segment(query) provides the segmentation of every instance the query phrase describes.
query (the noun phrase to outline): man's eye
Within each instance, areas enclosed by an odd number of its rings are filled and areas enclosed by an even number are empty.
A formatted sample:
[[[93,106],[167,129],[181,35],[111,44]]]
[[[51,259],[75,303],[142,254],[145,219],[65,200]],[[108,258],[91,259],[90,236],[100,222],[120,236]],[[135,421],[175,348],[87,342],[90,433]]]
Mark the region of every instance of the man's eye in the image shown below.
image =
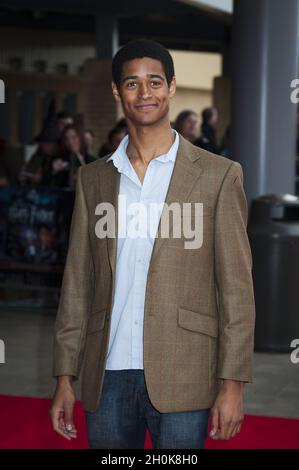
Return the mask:
[[[132,88],[135,84],[136,86],[136,82],[129,82],[127,86],[130,88]]]
[[[150,83],[154,86],[158,86],[162,83],[159,81],[153,81]]]

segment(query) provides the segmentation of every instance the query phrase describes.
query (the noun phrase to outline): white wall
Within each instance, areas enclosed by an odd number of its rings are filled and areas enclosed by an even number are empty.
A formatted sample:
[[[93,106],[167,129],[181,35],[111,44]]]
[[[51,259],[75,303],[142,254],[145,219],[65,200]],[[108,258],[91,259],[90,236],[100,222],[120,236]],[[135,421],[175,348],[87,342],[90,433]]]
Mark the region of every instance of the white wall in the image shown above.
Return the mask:
[[[185,2],[185,3],[196,4],[219,10],[223,11],[227,13],[232,13],[233,11],[233,0],[181,0]]]

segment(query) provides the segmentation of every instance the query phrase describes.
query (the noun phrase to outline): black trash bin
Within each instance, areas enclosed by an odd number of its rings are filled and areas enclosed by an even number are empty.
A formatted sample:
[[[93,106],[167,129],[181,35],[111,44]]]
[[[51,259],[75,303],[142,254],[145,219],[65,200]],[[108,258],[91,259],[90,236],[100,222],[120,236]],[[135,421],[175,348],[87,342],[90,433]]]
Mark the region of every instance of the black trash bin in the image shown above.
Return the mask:
[[[248,230],[253,259],[253,274],[256,310],[255,350],[261,352],[291,352],[290,342],[294,339],[299,338],[299,198],[292,195],[266,195],[253,200],[249,217]]]

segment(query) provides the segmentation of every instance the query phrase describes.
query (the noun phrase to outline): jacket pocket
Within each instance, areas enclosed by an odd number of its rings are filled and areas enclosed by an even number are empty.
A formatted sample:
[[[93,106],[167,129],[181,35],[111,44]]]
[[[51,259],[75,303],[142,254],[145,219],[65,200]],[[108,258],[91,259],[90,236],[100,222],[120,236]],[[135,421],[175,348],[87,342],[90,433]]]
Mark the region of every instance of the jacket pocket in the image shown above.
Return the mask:
[[[93,333],[101,330],[104,328],[106,316],[106,309],[102,309],[91,314],[88,320],[87,327],[87,334]]]
[[[179,307],[178,312],[178,324],[179,326],[188,330],[197,332],[216,338],[218,337],[218,318],[202,313],[189,310]]]
[[[178,308],[178,326],[194,333],[199,333],[197,342],[194,337],[192,343],[196,342],[197,346],[194,350],[194,357],[200,356],[206,358],[206,370],[208,381],[209,391],[215,391],[217,376],[216,378],[218,347],[218,319],[213,316],[189,310],[182,308]]]

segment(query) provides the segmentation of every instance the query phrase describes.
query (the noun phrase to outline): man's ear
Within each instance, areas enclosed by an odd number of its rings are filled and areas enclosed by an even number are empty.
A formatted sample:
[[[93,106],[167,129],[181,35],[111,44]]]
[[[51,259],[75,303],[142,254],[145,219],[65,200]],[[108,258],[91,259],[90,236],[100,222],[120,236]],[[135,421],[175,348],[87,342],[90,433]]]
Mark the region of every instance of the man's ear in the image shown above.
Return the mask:
[[[112,92],[115,100],[119,102],[121,101],[120,95],[116,84],[112,80],[112,85],[111,83],[112,88]]]
[[[169,86],[169,98],[171,98],[175,95],[176,91],[176,78],[174,75]]]

